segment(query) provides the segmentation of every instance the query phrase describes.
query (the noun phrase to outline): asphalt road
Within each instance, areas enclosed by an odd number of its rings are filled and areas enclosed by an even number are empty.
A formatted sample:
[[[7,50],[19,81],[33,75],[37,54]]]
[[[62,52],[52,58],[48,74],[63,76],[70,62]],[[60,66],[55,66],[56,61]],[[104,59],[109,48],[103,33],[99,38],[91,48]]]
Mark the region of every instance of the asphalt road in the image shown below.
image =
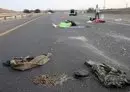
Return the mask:
[[[114,23],[108,22],[104,24],[86,24],[86,17],[82,16],[72,17],[67,16],[66,14],[57,13],[55,14],[42,16],[36,20],[6,35],[0,37],[0,58],[1,62],[0,67],[0,92],[129,92],[130,88],[128,87],[121,89],[105,88],[98,82],[94,76],[91,76],[83,80],[69,80],[62,85],[63,86],[49,87],[34,85],[30,80],[35,76],[43,74],[54,74],[56,73],[61,74],[65,73],[69,76],[72,76],[74,71],[81,69],[88,69],[83,63],[87,60],[92,60],[98,62],[104,62],[111,65],[116,67],[122,69],[127,72],[129,77],[130,73],[129,72],[130,64],[129,59],[130,61],[130,26],[126,25],[121,25]],[[6,60],[10,59],[15,56],[22,56],[33,55],[31,56],[39,55],[44,53],[48,53],[48,52],[53,54],[49,63],[41,67],[35,68],[24,72],[14,71],[9,68],[2,66],[2,62]],[[67,29],[53,28],[51,23],[56,23],[56,24],[65,19],[70,19],[82,26],[88,26],[85,28],[71,28]]]
[[[8,30],[9,30],[14,27],[24,23],[38,17],[39,16],[41,15],[39,15],[35,16],[31,15],[24,18],[20,19],[14,19],[2,21],[0,21],[0,33],[2,33]]]

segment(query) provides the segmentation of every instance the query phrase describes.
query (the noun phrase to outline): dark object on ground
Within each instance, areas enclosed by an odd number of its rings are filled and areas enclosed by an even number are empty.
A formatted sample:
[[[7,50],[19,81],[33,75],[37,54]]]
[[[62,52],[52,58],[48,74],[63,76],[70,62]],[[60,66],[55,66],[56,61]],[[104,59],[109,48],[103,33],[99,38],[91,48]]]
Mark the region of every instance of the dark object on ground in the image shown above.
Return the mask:
[[[74,21],[68,20],[64,21],[67,23],[71,23],[71,26],[77,26],[77,25]]]
[[[100,15],[98,11],[96,14],[95,12],[95,18],[98,19],[100,18]]]
[[[71,9],[70,12],[69,16],[77,16],[77,11],[73,9]]]
[[[92,18],[90,17],[91,18],[88,20],[93,21],[97,18]]]
[[[121,88],[125,86],[130,84],[127,78],[126,73],[118,69],[114,69],[116,68],[110,66],[103,63],[96,63],[92,61],[86,61],[85,64],[86,65],[90,67],[92,71],[103,85],[106,87],[117,87]]]
[[[22,71],[26,70],[39,66],[46,64],[50,59],[49,57],[51,56],[51,53],[46,54],[48,55],[42,55],[34,57],[32,57],[28,56],[23,58],[24,57],[16,57],[11,60],[4,63],[2,64],[5,66],[9,66],[14,69]]]
[[[85,70],[81,70],[74,72],[74,77],[77,79],[87,77],[89,76],[89,72]]]
[[[9,67],[10,67],[10,60],[5,61],[7,62],[3,62],[3,65]]]

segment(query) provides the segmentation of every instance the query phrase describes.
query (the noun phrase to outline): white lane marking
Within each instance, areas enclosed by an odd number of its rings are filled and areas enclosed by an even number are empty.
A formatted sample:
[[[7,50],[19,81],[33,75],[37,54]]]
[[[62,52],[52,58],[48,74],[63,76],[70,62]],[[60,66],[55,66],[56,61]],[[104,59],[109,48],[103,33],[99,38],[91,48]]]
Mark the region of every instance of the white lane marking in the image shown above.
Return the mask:
[[[113,37],[114,38],[118,38],[118,39],[130,41],[130,38],[122,35],[113,34],[107,33],[107,35]]]
[[[125,36],[122,34],[116,33],[112,33],[113,31],[114,30],[106,29],[110,31],[110,33],[108,33],[100,32],[101,33],[97,32],[95,33],[102,34],[104,37],[104,35],[112,37],[118,40],[125,40],[130,41],[130,37]],[[100,30],[105,31],[103,28],[98,28],[98,30],[99,30],[102,31]],[[92,27],[95,28],[97,27]],[[111,23],[111,25],[112,25],[112,24]]]
[[[86,47],[92,51],[93,52],[105,58],[106,60],[105,61],[109,63],[110,63],[110,60],[112,64],[123,67],[128,70],[129,70],[128,66],[121,63],[116,60],[111,58],[106,55],[105,54],[105,53],[97,48],[91,44],[87,43],[85,43],[81,46],[84,47]]]
[[[116,18],[118,19],[114,19],[114,21],[119,22],[123,21],[122,20],[121,18]]]
[[[89,41],[83,36],[80,36],[76,37],[67,37],[70,39],[75,40],[79,40],[84,42]]]
[[[2,33],[0,33],[0,37],[10,33],[11,32],[12,32],[19,28],[32,22],[36,20],[41,17],[41,16],[37,18],[36,18],[24,23],[13,28]]]
[[[129,69],[128,66],[124,65],[125,64],[120,63],[116,60],[111,58],[106,55],[105,54],[105,53],[94,46],[91,44],[86,42],[89,40],[85,37],[83,36],[78,36],[76,37],[67,37],[70,39],[75,40],[79,40],[83,42],[84,43],[80,46],[85,47],[86,47],[92,51],[93,52],[105,58],[107,60],[105,61],[109,63],[111,61],[112,64],[119,66],[126,67],[124,68]]]

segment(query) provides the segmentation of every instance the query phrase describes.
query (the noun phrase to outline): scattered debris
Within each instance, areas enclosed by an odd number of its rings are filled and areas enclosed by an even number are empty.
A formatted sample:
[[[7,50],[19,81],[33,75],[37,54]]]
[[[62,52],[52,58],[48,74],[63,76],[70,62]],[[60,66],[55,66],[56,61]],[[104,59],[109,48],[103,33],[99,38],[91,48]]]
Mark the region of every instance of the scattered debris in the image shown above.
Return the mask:
[[[54,79],[47,75],[39,75],[41,76],[37,76],[33,79],[33,83],[37,85],[38,84],[40,84],[53,85],[54,87],[55,83],[55,79]]]
[[[40,84],[40,85],[51,86],[61,85],[65,82],[70,79],[72,79],[72,78],[67,76],[66,74],[62,74],[62,75],[57,76],[59,75],[48,76],[50,75],[44,75],[36,76],[33,80],[32,82],[37,85]]]
[[[45,54],[39,56],[33,57],[28,56],[23,58],[24,57],[16,57],[9,61],[3,63],[3,65],[8,66],[9,66],[14,69],[23,71],[26,70],[39,66],[46,64],[50,59],[49,57],[53,54],[49,53],[47,55]]]
[[[79,70],[75,72],[74,73],[74,77],[77,79],[87,77],[89,76],[89,72],[85,70]]]
[[[107,87],[117,87],[121,88],[125,86],[130,84],[128,79],[127,78],[126,73],[118,69],[114,69],[116,68],[110,66],[103,63],[96,63],[93,61],[86,61],[85,64],[86,65],[90,67],[92,71],[103,85]]]
[[[63,74],[58,77],[57,78],[56,83],[54,84],[59,85],[57,84],[61,85],[68,80],[70,80],[71,79],[72,81],[72,77],[69,77],[65,74]]]

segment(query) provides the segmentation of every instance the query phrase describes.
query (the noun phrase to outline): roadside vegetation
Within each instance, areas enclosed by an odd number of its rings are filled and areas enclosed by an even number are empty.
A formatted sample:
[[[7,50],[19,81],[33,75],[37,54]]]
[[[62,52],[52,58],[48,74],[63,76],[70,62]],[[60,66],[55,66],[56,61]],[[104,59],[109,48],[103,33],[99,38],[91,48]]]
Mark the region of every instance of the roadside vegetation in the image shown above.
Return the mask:
[[[41,13],[41,10],[39,9],[32,10],[26,9],[25,10],[24,8],[23,13]]]

